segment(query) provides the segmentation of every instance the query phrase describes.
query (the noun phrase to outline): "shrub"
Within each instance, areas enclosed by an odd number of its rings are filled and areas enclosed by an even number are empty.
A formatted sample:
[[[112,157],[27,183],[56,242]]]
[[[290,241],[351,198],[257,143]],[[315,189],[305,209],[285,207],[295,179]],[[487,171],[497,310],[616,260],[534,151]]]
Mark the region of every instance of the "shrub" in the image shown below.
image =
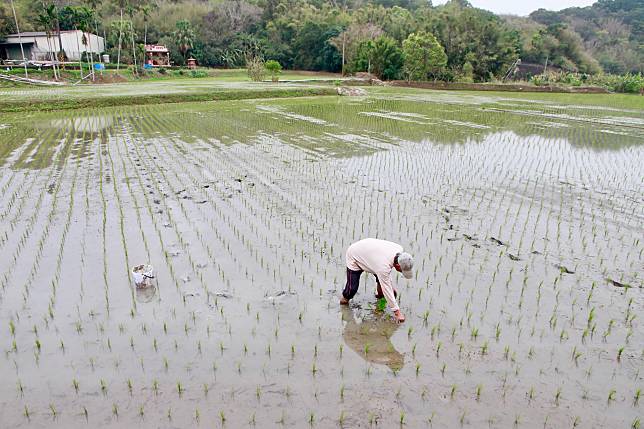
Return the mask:
[[[265,76],[265,68],[264,63],[262,59],[258,57],[253,57],[255,58],[248,59],[246,63],[248,76],[254,81],[258,82],[263,80]]]
[[[190,72],[190,76],[194,78],[203,78],[208,76],[208,74],[206,71],[202,70],[191,70]]]
[[[272,81],[277,82],[279,78],[279,74],[281,73],[282,68],[281,64],[277,61],[273,60],[268,60],[264,65],[265,69],[270,73]]]
[[[542,85],[555,84],[559,83],[572,86],[591,85],[603,87],[615,92],[626,93],[638,93],[644,90],[644,77],[641,73],[620,75],[606,74],[591,75],[575,73],[567,73],[553,73],[543,74],[532,77],[531,82],[536,85]]]

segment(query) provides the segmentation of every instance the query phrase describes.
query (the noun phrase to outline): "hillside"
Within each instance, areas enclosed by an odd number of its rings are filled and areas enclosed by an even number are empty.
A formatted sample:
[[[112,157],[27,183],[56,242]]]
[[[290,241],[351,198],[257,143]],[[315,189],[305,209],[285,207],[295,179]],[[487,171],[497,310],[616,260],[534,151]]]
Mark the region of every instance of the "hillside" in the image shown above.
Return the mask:
[[[599,62],[604,71],[612,73],[641,72],[644,66],[644,3],[640,0],[600,0],[592,6],[583,8],[570,8],[557,12],[552,12],[541,9],[534,12],[530,15],[530,19],[545,26],[566,26],[578,34],[582,41],[585,51]]]
[[[439,6],[416,0],[381,0],[375,1],[349,0],[342,3],[319,0],[120,0],[109,2],[69,0],[58,0],[54,3],[38,0],[14,0],[21,30],[55,31],[58,26],[62,29],[84,28],[105,37],[111,58],[117,58],[119,39],[122,39],[121,62],[133,63],[136,56],[141,61],[143,43],[159,43],[169,46],[174,64],[183,64],[188,55],[195,57],[202,66],[244,67],[248,58],[276,59],[287,69],[345,72],[369,71],[387,79],[419,76],[403,60],[414,49],[429,46],[434,48],[433,65],[422,59],[421,79],[487,81],[502,77],[519,57],[525,63],[548,64],[567,71],[595,74],[604,71],[614,73],[641,72],[644,62],[643,34],[644,8],[640,0],[600,0],[591,7],[566,9],[559,12],[537,10],[528,17],[501,16],[473,7],[466,0],[454,0]],[[0,7],[0,36],[16,31],[10,7],[5,1]],[[421,35],[420,39],[404,44],[412,33]]]

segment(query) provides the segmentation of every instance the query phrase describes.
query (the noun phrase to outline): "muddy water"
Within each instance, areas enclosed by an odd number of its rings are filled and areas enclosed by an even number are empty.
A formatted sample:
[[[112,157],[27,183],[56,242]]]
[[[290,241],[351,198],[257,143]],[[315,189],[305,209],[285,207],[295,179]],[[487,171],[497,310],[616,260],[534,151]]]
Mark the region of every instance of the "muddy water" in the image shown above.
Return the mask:
[[[3,355],[0,361],[0,419],[3,427],[276,427],[359,427],[400,425],[401,418],[408,427],[630,427],[642,413],[642,401],[633,400],[642,384],[644,330],[641,323],[644,238],[643,162],[644,111],[611,105],[601,106],[453,93],[406,91],[375,93],[369,97],[254,101],[153,106],[2,117],[0,131],[0,321]],[[343,250],[354,240],[369,236],[395,240],[415,255],[417,271],[414,280],[395,279],[407,323],[395,326],[389,314],[375,311],[375,281],[367,277],[350,308],[339,308],[338,298],[344,282]],[[155,265],[155,289],[135,291],[130,267],[142,263]]]

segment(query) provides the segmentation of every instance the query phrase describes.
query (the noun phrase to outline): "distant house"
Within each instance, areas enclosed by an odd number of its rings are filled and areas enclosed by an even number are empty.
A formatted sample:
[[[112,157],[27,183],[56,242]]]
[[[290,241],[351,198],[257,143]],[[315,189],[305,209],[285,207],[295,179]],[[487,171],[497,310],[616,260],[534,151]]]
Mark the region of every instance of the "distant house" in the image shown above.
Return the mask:
[[[170,62],[169,51],[166,46],[162,45],[145,45],[145,50],[146,64],[153,66],[170,66]]]
[[[52,32],[48,38],[46,32],[24,32],[17,34],[11,34],[5,37],[4,41],[0,43],[0,58],[5,60],[22,61],[23,58],[20,44],[22,43],[25,58],[30,61],[41,62],[51,61],[51,54],[61,51],[58,33]],[[85,33],[86,45],[83,42],[83,33],[79,30],[71,30],[69,31],[61,31],[60,40],[62,43],[62,50],[65,54],[68,61],[79,61],[82,52],[98,54],[104,52],[105,48],[104,38],[90,33]]]

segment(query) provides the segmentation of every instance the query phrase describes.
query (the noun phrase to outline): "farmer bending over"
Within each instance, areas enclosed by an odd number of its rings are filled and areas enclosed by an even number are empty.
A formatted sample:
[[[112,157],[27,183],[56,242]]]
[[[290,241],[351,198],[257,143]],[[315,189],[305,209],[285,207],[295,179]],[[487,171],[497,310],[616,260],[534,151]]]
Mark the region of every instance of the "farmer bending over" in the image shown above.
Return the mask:
[[[391,271],[393,267],[408,279],[412,279],[413,259],[410,254],[403,252],[403,247],[396,243],[372,238],[367,238],[350,245],[346,252],[347,280],[340,303],[346,306],[358,291],[360,277],[363,271],[374,274],[376,278],[378,299],[385,297],[398,322],[404,322],[405,318],[400,310],[396,299],[397,293],[393,288],[391,278]]]

